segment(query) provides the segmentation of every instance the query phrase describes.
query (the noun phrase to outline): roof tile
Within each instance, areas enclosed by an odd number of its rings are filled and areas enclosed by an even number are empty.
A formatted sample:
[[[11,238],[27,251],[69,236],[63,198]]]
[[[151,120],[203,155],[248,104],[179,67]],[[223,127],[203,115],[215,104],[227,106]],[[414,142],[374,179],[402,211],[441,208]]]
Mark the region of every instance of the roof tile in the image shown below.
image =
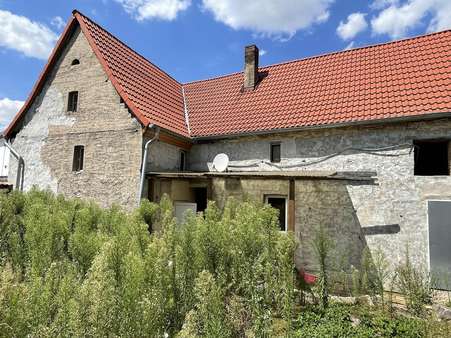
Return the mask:
[[[187,101],[192,137],[199,137],[240,133],[358,121],[366,121],[451,111],[451,30],[395,42],[324,55],[260,68],[260,73],[267,73],[253,92],[242,92],[243,73],[238,73],[207,80],[192,82],[184,85]]]

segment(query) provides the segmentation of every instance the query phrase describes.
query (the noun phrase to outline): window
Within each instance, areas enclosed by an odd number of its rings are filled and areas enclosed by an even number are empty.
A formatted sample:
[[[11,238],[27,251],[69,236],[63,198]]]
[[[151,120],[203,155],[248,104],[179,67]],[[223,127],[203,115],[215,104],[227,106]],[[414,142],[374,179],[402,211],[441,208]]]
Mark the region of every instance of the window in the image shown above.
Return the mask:
[[[69,93],[68,98],[68,106],[67,110],[70,112],[75,112],[77,111],[78,101],[78,93],[77,91],[73,91]]]
[[[279,226],[281,231],[286,231],[287,229],[287,198],[286,196],[274,195],[269,195],[265,197],[265,202],[273,207],[279,211],[278,220],[279,218]]]
[[[181,171],[185,171],[186,169],[186,152],[182,151],[181,150],[180,155],[179,170]]]
[[[80,63],[79,59],[74,59],[71,63],[72,67],[74,65],[79,65]]]
[[[414,141],[414,175],[426,176],[441,175],[449,175],[449,166],[448,145],[449,141],[445,140],[428,140],[424,141]]]
[[[77,172],[83,170],[84,158],[84,146],[80,145],[76,145],[74,148],[73,163],[72,171]]]
[[[279,143],[272,143],[270,146],[270,161],[274,163],[279,163],[281,160],[281,144]]]

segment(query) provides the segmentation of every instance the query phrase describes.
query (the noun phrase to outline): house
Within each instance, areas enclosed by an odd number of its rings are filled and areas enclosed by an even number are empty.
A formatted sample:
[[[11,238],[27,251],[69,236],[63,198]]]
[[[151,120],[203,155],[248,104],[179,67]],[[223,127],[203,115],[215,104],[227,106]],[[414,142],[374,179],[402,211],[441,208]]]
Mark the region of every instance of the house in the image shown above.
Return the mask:
[[[115,203],[130,208],[137,205],[141,196],[157,202],[165,192],[175,201],[178,214],[187,207],[202,211],[210,198],[222,206],[228,196],[253,198],[278,208],[281,230],[293,231],[300,242],[295,262],[305,267],[314,266],[308,243],[316,226],[323,226],[333,231],[338,248],[350,258],[350,264],[358,264],[363,248],[381,249],[393,264],[402,258],[407,244],[414,263],[439,271],[451,272],[451,180],[450,173],[451,155],[451,30],[389,43],[333,53],[259,68],[257,46],[248,46],[245,50],[244,71],[215,78],[182,84],[134,51],[80,12],[75,11],[24,106],[5,131],[5,136],[24,162],[19,183],[26,190],[34,185],[73,197],[91,198],[106,206]],[[218,171],[213,165],[214,156],[226,153],[230,160],[226,171]],[[17,160],[10,159],[10,181],[17,181]]]

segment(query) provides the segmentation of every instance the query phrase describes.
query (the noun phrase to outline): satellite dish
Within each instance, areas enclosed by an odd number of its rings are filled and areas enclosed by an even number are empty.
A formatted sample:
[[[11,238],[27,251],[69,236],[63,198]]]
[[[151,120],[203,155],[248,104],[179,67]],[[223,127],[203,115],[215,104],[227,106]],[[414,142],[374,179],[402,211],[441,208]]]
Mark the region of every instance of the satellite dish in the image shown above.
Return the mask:
[[[229,158],[226,154],[222,153],[216,155],[213,161],[213,166],[218,172],[222,172],[226,171],[227,168],[229,163]]]

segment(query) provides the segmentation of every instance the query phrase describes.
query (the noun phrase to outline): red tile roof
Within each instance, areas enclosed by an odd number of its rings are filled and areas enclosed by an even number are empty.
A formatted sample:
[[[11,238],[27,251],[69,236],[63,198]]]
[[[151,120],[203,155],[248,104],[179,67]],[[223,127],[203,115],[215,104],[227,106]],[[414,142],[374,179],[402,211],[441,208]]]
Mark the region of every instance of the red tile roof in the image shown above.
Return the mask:
[[[442,32],[385,44],[334,53],[260,68],[260,72],[264,77],[254,91],[242,91],[243,72],[212,79],[184,84],[192,137],[221,135],[304,127],[320,126],[414,116],[433,113],[451,112],[451,30]]]
[[[138,118],[145,125],[153,123],[183,136],[189,136],[184,114],[184,105],[181,84],[159,68],[137,53],[111,34],[87,17],[74,10],[74,15],[80,24],[83,32],[100,60],[111,80],[121,96]]]
[[[137,119],[145,126],[152,123],[185,137],[201,137],[222,136],[242,133],[265,132],[295,128],[327,126],[424,116],[436,113],[451,113],[451,30],[394,42],[298,60],[260,68],[261,80],[254,91],[242,91],[243,73],[237,73],[207,80],[181,84],[85,16],[74,10],[74,17],[69,23],[26,103],[5,132],[7,137],[40,90],[46,77],[75,24],[78,23],[114,86]],[[186,122],[183,92],[184,89],[188,115],[189,129]]]

